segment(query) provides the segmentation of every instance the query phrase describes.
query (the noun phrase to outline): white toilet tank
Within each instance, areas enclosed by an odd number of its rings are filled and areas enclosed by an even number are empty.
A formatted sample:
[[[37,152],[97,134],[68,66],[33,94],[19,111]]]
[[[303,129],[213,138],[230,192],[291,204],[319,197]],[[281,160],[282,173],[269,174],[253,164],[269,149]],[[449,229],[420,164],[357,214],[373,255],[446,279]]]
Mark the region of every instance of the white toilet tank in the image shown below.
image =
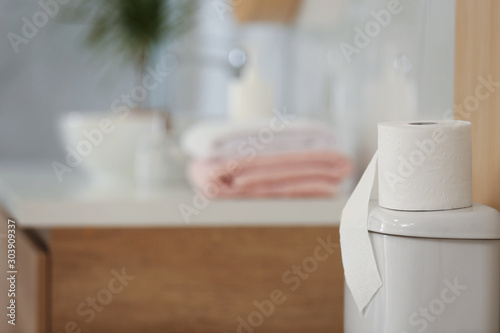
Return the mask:
[[[372,203],[368,225],[371,240],[383,284],[361,315],[358,310],[349,289],[345,287],[344,333],[419,333],[423,332],[436,333],[500,333],[500,213],[494,209],[480,204],[475,204],[469,208],[442,211],[408,212],[384,209]]]

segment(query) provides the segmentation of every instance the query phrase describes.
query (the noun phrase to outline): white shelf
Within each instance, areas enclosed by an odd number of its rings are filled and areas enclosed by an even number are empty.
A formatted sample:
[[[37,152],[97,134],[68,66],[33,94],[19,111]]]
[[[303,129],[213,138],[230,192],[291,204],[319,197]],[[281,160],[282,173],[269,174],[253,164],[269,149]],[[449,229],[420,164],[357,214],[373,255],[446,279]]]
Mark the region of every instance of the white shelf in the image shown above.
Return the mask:
[[[59,183],[56,177],[47,170],[43,172],[39,169],[9,166],[0,168],[0,191],[1,203],[21,226],[38,229],[52,228],[101,227],[202,227],[225,226],[229,227],[268,226],[299,226],[338,225],[341,210],[345,202],[345,198],[324,199],[210,199],[205,207],[193,205],[194,191],[186,186],[182,186],[153,194],[144,194],[131,187],[125,186],[106,188],[90,185],[84,177],[76,175],[67,178],[63,183]],[[192,208],[198,213],[191,214],[188,222],[184,219],[180,207],[183,204]]]

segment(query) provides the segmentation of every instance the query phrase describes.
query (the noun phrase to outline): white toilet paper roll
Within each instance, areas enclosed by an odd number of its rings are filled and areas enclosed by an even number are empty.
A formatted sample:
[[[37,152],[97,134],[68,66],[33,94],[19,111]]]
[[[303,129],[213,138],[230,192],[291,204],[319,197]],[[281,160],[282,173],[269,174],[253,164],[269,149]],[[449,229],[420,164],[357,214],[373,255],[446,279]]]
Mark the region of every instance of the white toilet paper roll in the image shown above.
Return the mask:
[[[340,241],[346,282],[361,313],[382,284],[371,245],[367,225],[370,195],[375,178],[378,164],[379,194],[379,206],[391,209],[415,211],[430,210],[443,210],[467,207],[472,206],[471,137],[471,123],[464,121],[437,121],[433,122],[400,122],[380,123],[378,128],[379,132],[378,151],[373,158],[343,210],[340,227]]]
[[[390,122],[378,124],[378,159],[379,203],[381,207],[398,210],[414,211],[444,210],[468,207],[472,205],[472,163],[471,140],[471,125],[468,121],[455,121],[417,122],[412,123],[404,122]]]

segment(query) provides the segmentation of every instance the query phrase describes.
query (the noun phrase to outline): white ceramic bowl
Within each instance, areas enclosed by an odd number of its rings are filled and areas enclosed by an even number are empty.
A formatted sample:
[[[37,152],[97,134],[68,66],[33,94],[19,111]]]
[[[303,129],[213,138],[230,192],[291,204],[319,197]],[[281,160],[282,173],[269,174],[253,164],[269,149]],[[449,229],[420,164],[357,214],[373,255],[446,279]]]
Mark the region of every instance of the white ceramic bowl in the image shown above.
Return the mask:
[[[111,182],[130,183],[134,181],[134,165],[137,148],[139,144],[151,131],[154,117],[152,113],[147,111],[134,111],[125,116],[106,112],[72,112],[64,116],[61,120],[60,125],[66,156],[66,164],[70,167],[75,168],[82,167],[91,175],[102,181]]]

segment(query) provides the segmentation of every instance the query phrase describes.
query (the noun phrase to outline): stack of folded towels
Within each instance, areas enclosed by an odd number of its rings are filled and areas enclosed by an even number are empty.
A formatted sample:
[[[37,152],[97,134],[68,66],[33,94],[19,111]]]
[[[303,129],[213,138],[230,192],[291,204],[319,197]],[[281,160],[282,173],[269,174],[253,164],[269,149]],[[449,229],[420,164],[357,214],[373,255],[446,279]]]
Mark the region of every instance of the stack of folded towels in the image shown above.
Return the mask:
[[[334,196],[338,191],[339,183],[350,174],[352,169],[351,162],[337,150],[334,136],[329,129],[319,123],[302,120],[287,121],[286,123],[273,122],[230,123],[226,122],[199,123],[188,129],[181,138],[181,146],[186,154],[191,157],[188,169],[188,178],[192,184],[208,197],[315,197]]]

